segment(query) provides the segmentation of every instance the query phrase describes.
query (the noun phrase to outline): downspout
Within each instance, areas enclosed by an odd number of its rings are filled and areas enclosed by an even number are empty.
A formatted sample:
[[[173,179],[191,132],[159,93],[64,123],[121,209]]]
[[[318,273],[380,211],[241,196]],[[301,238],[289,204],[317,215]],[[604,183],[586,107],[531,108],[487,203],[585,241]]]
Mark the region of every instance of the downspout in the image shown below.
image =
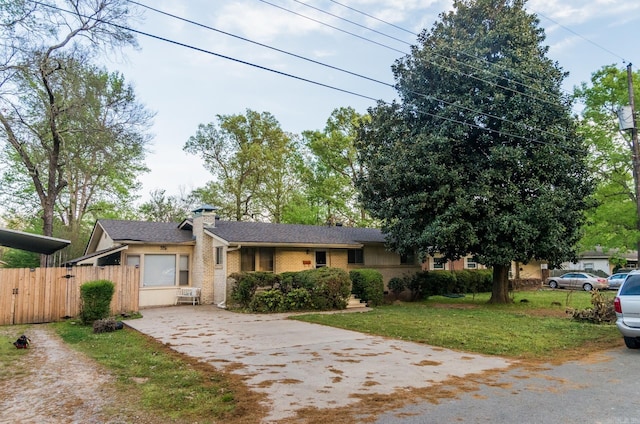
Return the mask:
[[[224,297],[222,301],[216,305],[218,307],[222,309],[226,309],[226,305],[227,287],[227,278],[225,275],[225,282]],[[239,245],[233,248],[228,248],[226,252],[230,252],[239,250],[239,249],[243,246]],[[227,262],[226,263],[226,258],[225,261],[225,267]]]

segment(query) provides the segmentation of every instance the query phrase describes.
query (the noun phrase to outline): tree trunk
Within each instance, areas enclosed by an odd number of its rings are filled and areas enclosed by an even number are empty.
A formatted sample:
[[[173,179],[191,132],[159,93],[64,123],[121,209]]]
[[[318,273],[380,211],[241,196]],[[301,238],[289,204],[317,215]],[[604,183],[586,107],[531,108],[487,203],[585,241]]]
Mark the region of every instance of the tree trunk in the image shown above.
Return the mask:
[[[493,265],[493,276],[492,295],[488,303],[505,304],[513,302],[509,295],[509,285],[508,274],[510,265]]]

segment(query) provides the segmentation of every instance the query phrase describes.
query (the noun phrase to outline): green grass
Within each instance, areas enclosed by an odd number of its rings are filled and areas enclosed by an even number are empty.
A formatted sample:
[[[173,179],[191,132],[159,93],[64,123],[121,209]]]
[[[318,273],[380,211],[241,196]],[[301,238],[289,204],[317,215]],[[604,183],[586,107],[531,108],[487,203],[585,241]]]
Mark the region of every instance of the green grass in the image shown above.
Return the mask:
[[[127,392],[129,398],[134,399],[146,413],[165,421],[210,423],[232,418],[236,404],[234,391],[222,375],[194,362],[188,362],[162,345],[132,330],[126,329],[108,333],[94,334],[91,327],[65,322],[53,324],[59,335],[75,349],[82,352],[108,369],[117,379],[120,390]]]
[[[553,291],[534,291],[520,292],[515,295],[515,302],[508,305],[488,305],[489,293],[459,298],[435,297],[423,302],[407,303],[377,307],[367,313],[337,314],[313,314],[293,317],[299,320],[333,326],[366,333],[470,352],[524,359],[556,359],[571,355],[594,346],[603,347],[619,345],[621,338],[614,324],[600,325],[575,321],[563,313],[566,307],[581,309],[590,307],[590,293],[585,292]],[[551,304],[557,301],[561,306]],[[613,292],[605,295],[613,297]]]

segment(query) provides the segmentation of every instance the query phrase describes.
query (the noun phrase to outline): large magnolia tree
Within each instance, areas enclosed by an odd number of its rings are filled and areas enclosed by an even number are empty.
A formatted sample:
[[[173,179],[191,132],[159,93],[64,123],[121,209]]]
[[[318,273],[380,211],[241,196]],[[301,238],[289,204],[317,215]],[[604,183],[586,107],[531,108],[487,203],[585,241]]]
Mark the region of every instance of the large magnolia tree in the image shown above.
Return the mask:
[[[432,28],[421,33],[410,55],[398,60],[393,67],[400,103],[380,104],[370,110],[371,122],[363,127],[356,143],[366,173],[358,182],[365,205],[374,217],[381,219],[389,244],[401,254],[416,249],[423,255],[439,253],[451,261],[470,254],[480,263],[493,268],[493,289],[490,303],[508,303],[508,272],[512,261],[526,263],[534,259],[547,260],[553,265],[575,257],[575,250],[592,186],[586,164],[587,149],[577,135],[570,102],[560,91],[565,74],[558,65],[546,57],[545,36],[535,16],[526,12],[524,0],[456,0],[452,11],[442,15]]]

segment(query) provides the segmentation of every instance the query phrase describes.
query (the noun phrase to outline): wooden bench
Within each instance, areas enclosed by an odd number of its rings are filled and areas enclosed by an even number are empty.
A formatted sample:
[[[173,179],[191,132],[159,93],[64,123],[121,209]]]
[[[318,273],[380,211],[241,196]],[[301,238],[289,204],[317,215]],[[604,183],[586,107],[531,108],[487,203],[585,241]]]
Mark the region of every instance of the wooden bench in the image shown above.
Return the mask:
[[[175,304],[184,303],[193,303],[191,305],[200,304],[200,296],[201,288],[189,287],[187,288],[179,288],[176,296],[176,300]]]

